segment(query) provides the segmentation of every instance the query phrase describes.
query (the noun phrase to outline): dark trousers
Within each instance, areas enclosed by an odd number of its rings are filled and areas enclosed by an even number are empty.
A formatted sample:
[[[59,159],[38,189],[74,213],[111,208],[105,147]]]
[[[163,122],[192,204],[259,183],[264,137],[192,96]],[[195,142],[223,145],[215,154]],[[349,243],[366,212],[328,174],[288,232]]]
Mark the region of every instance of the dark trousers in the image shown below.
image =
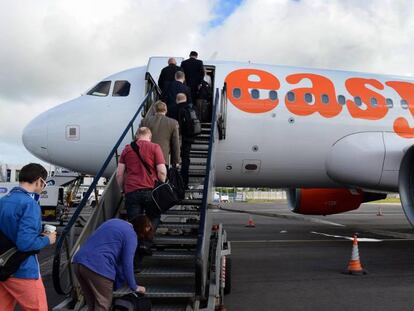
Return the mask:
[[[160,222],[160,215],[155,215],[149,211],[154,210],[154,203],[151,196],[151,190],[138,190],[133,192],[125,194],[125,204],[127,212],[128,219],[131,220],[139,215],[147,215],[150,219],[152,223],[154,231],[155,232]]]
[[[108,311],[111,309],[113,289],[113,281],[102,276],[96,273],[84,266],[80,264],[73,264],[75,274],[80,286],[86,302],[89,311]]]
[[[127,212],[128,219],[130,220],[140,215],[147,215],[151,220],[154,232],[156,231],[158,226],[160,222],[160,215],[152,213],[150,212],[154,210],[155,206],[151,196],[151,190],[138,190],[133,192],[125,194],[125,204]],[[136,251],[134,259],[134,266],[137,270],[142,268],[142,260],[145,253],[150,249],[152,245],[152,241],[145,241],[139,240],[139,246]]]
[[[190,158],[191,144],[191,140],[187,140],[184,138],[182,139],[181,150],[181,158],[182,162],[181,173],[185,188],[187,188],[189,183],[189,176]]]

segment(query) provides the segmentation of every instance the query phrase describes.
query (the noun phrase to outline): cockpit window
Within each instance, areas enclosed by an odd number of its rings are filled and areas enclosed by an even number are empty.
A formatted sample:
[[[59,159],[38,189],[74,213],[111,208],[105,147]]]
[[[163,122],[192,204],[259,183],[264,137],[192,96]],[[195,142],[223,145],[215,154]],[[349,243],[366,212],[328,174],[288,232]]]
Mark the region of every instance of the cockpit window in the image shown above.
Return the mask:
[[[112,96],[124,96],[122,97],[128,96],[130,92],[130,88],[131,84],[128,81],[124,80],[115,81],[115,82],[113,91]]]
[[[111,81],[101,81],[86,94],[88,95],[97,96],[101,96],[103,97],[108,95],[109,93],[110,88],[111,84]]]

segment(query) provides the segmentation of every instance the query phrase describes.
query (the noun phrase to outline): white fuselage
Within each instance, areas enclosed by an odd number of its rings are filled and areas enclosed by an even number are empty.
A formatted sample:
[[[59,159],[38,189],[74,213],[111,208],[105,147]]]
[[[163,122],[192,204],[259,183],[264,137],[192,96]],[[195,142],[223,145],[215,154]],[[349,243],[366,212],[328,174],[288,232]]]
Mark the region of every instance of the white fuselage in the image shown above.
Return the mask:
[[[304,187],[321,188],[351,186],[390,191],[396,191],[398,187],[398,169],[404,149],[412,145],[414,135],[404,123],[413,124],[414,103],[412,99],[414,80],[408,78],[337,71],[229,62],[207,62],[204,64],[215,67],[214,87],[221,91],[225,84],[227,93],[226,138],[218,141],[216,151],[216,185],[221,186],[280,187]],[[157,73],[152,67],[138,67],[110,76],[102,81],[112,81],[108,96],[83,95],[43,113],[29,124],[24,131],[23,140],[27,149],[42,160],[77,171],[92,174],[99,170],[108,154],[137,109],[145,93],[145,74],[148,70],[156,80]],[[127,97],[111,97],[114,82],[120,80],[128,80],[132,86]],[[338,102],[338,95],[343,95],[346,100],[345,106]],[[105,174],[109,176],[115,168],[115,160]],[[130,142],[132,136],[128,134],[121,147]],[[288,92],[294,92],[295,101],[289,101]],[[70,128],[76,128],[76,135],[69,135]],[[358,100],[354,97],[361,97],[362,104],[357,106]],[[308,90],[297,90],[301,88],[313,88]],[[393,105],[390,109],[390,99]],[[136,123],[135,129],[141,118]]]

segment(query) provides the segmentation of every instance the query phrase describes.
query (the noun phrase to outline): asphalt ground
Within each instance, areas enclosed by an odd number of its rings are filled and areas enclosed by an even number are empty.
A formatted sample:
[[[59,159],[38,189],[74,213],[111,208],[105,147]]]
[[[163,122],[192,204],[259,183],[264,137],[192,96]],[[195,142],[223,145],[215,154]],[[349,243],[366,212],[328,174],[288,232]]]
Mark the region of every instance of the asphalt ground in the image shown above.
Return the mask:
[[[216,219],[225,224],[229,239],[232,243],[232,293],[224,298],[227,310],[414,310],[414,234],[399,205],[383,205],[365,204],[359,210],[339,215],[321,217],[305,216],[292,214],[284,204],[262,204],[258,205],[230,204],[224,208],[247,212],[268,214],[268,216],[251,215],[257,228],[245,228],[249,215],[245,213],[222,211],[216,212]],[[369,273],[363,276],[356,276],[341,274],[346,268],[352,252],[352,235],[357,232],[362,241],[358,245],[362,265]],[[382,207],[383,216],[377,216],[379,207]]]
[[[231,242],[232,254],[232,293],[224,298],[228,310],[414,310],[414,232],[406,220],[400,205],[396,204],[385,205],[365,204],[358,210],[339,215],[323,216],[310,216],[296,215],[289,211],[285,203],[258,204],[232,203],[221,206],[227,210],[218,210],[214,213],[216,222],[223,223]],[[63,298],[54,292],[51,278],[52,248],[41,253],[41,266],[50,308],[59,303]],[[356,276],[341,274],[346,268],[351,255],[352,245],[351,239],[354,233],[358,233],[360,238],[359,247],[361,262],[369,274],[362,276]],[[250,213],[256,225],[255,229],[245,227]],[[376,216],[380,207],[384,216]]]

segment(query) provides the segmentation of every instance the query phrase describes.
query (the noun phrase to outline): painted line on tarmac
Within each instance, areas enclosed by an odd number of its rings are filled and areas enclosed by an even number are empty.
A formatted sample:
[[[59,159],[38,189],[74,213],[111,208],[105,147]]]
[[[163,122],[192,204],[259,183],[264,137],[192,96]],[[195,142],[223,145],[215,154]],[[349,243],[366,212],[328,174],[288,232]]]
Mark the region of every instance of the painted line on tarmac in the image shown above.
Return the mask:
[[[312,231],[309,233],[313,234],[320,235],[328,237],[331,237],[343,239],[351,241],[353,240],[353,237],[344,236],[338,235],[334,235],[318,232]],[[369,238],[359,238],[358,236],[358,242],[381,242],[383,241],[379,239]]]
[[[260,212],[248,210],[243,210],[233,209],[221,208],[221,210],[238,213],[242,213],[261,216],[278,218],[303,221],[315,223],[328,225],[340,227],[345,227],[345,225],[329,221],[319,219],[315,218],[298,215],[291,215],[281,214],[273,212],[273,213]]]
[[[282,243],[311,243],[315,242],[317,243],[322,242],[326,243],[327,242],[335,243],[339,242],[343,243],[344,242],[349,243],[349,240],[341,239],[342,240],[332,239],[317,239],[319,240],[313,239],[315,240],[231,240],[229,241],[233,244],[239,244],[258,243],[256,244],[265,243],[277,243],[275,244]],[[383,239],[378,242],[392,242],[397,241],[395,242],[404,241],[414,241],[414,239]]]

